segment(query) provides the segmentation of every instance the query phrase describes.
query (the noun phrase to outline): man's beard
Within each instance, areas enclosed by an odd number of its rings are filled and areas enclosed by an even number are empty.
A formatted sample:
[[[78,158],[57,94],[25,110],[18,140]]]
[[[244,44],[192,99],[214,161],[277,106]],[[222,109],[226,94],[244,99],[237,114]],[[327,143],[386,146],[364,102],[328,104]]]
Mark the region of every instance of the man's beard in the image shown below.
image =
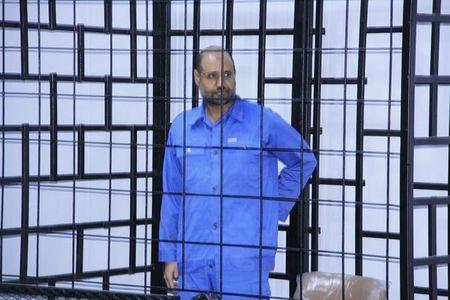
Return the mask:
[[[224,91],[222,95],[220,93],[215,95],[210,95],[212,94],[206,95],[202,94],[203,99],[207,105],[218,106],[225,105],[235,100],[236,96],[235,91],[230,91],[226,92]]]

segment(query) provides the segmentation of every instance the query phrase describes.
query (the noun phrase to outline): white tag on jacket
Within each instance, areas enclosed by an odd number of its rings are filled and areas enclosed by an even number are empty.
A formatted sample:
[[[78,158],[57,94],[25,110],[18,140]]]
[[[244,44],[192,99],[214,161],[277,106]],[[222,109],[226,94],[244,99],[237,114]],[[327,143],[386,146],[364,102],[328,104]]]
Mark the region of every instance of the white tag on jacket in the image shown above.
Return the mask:
[[[235,137],[229,137],[227,140],[228,143],[236,143],[237,142],[237,138]]]

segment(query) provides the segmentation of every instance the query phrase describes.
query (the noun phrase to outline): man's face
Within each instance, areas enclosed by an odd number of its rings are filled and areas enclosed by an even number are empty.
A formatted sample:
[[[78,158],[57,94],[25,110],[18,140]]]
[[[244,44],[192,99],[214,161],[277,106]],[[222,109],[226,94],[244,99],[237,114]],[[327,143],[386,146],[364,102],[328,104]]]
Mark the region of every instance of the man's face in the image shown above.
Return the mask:
[[[234,100],[236,87],[235,74],[233,63],[231,58],[227,53],[223,53],[223,71],[221,70],[222,66],[222,55],[221,51],[211,51],[203,54],[202,61],[202,66],[201,70],[194,70],[194,78],[197,85],[204,100],[207,104],[219,106],[219,105],[228,103]]]

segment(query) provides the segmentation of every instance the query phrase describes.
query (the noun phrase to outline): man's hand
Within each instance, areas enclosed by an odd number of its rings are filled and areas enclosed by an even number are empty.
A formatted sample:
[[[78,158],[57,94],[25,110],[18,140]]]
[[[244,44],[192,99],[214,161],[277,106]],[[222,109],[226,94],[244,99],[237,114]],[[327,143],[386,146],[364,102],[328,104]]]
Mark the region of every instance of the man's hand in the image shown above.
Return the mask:
[[[177,283],[178,277],[178,271],[177,262],[166,262],[165,264],[164,277],[166,284],[169,288],[174,289],[178,287],[178,281]]]

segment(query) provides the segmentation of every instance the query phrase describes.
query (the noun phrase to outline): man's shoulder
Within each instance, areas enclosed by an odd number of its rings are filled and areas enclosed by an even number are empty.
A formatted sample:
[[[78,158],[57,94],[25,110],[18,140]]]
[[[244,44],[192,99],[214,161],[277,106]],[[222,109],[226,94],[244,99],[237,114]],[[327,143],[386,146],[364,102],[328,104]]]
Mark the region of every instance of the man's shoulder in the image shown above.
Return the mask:
[[[263,113],[263,118],[271,118],[276,117],[279,115],[277,113],[273,111],[270,107],[260,105],[260,104],[255,101],[251,101],[246,99],[239,99],[241,100],[241,104],[245,113],[259,117],[261,114],[261,109]]]
[[[198,118],[201,112],[201,107],[199,106],[200,107],[195,107],[179,113],[178,114],[174,119],[171,126],[173,128],[183,128],[185,120],[188,125],[193,119]]]

